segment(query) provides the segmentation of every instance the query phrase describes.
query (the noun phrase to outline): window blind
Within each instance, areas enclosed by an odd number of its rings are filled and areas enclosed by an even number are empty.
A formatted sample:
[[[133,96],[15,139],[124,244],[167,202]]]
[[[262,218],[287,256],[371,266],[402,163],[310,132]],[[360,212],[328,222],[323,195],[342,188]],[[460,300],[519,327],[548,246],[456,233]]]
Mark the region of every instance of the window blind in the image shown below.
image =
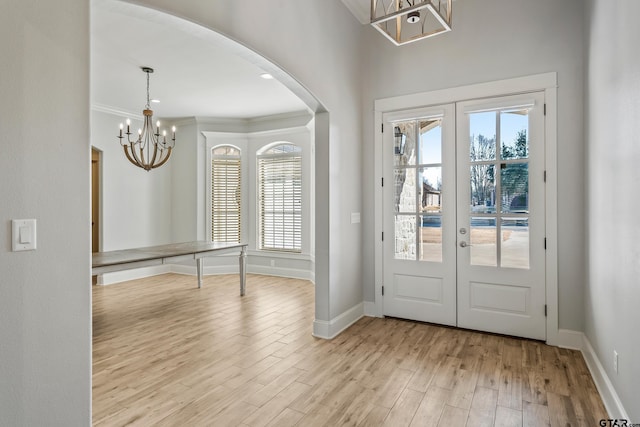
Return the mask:
[[[260,249],[295,252],[301,252],[302,220],[302,182],[301,155],[282,154],[258,157],[259,226]]]
[[[212,159],[211,178],[211,239],[215,242],[240,242],[241,235],[241,158],[231,157],[215,157]]]

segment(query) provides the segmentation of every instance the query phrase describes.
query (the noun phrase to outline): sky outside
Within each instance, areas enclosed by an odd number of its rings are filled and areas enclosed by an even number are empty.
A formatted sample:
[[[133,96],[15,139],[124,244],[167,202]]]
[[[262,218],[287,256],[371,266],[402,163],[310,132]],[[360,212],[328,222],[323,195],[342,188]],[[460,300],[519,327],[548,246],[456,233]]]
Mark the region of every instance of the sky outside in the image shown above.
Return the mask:
[[[441,156],[442,136],[442,126],[438,126],[420,135],[420,164],[438,164],[442,162]],[[528,115],[509,112],[502,112],[500,115],[500,138],[503,145],[513,146],[517,137],[518,132],[524,130],[528,130]],[[470,127],[469,134],[475,136],[482,135],[490,140],[496,136],[498,114],[494,111],[489,112],[473,113],[469,117]],[[425,168],[423,172],[423,177],[431,187],[438,188],[437,184],[442,181],[441,174],[441,166]]]

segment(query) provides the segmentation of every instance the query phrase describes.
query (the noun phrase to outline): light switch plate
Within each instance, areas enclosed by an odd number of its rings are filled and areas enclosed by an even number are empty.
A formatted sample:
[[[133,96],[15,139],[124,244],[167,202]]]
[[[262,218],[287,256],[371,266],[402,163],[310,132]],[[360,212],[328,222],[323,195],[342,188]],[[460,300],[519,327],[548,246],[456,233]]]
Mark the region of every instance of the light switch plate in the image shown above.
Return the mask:
[[[21,219],[19,220],[12,220],[12,251],[19,251],[36,250],[36,219]]]
[[[361,220],[359,212],[352,212],[351,215],[351,224],[355,224],[360,223]]]

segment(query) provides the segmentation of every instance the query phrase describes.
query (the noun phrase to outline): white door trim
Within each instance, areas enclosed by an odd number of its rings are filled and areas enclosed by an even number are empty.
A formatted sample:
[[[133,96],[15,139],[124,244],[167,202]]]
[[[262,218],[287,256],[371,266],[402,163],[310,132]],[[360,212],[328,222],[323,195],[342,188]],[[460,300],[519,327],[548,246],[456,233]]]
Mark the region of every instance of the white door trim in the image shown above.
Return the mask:
[[[545,198],[546,210],[546,229],[547,249],[545,253],[546,262],[547,344],[557,345],[559,341],[558,314],[557,209],[557,72],[546,73],[497,81],[457,87],[376,100],[374,104],[374,171],[375,175],[374,214],[375,248],[374,252],[375,308],[375,316],[382,316],[383,310],[381,293],[383,278],[382,270],[383,260],[383,247],[381,239],[383,230],[382,209],[383,146],[382,133],[383,114],[401,110],[414,109],[469,100],[540,91],[544,91],[546,107],[545,124],[545,154],[546,186]]]

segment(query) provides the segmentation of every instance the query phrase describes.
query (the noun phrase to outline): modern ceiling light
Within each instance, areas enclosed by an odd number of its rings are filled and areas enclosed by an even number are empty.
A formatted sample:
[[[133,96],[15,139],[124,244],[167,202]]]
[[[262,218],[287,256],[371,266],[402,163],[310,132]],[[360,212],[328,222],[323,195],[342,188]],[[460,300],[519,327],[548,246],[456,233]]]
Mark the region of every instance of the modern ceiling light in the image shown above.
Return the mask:
[[[396,45],[402,45],[446,32],[451,31],[451,18],[452,0],[371,0],[371,25]]]
[[[262,73],[264,74],[260,74],[260,78],[261,76],[264,80],[265,79],[269,80],[274,78],[271,74],[267,73]]]
[[[153,126],[153,112],[150,108],[149,85],[149,75],[155,71],[151,68],[147,67],[141,67],[142,71],[147,74],[147,100],[145,108],[143,111],[144,121],[143,128],[138,130],[138,138],[135,140],[131,140],[130,123],[129,119],[126,120],[126,141],[123,135],[124,125],[120,123],[120,132],[118,137],[123,148],[127,158],[132,164],[148,171],[159,167],[167,162],[175,145],[175,125],[172,129],[172,136],[171,141],[167,142],[165,129],[161,134],[160,121],[156,122],[155,134]]]
[[[413,11],[415,12],[410,12],[407,16],[407,22],[413,24],[419,22],[420,18],[420,12],[418,11]]]

